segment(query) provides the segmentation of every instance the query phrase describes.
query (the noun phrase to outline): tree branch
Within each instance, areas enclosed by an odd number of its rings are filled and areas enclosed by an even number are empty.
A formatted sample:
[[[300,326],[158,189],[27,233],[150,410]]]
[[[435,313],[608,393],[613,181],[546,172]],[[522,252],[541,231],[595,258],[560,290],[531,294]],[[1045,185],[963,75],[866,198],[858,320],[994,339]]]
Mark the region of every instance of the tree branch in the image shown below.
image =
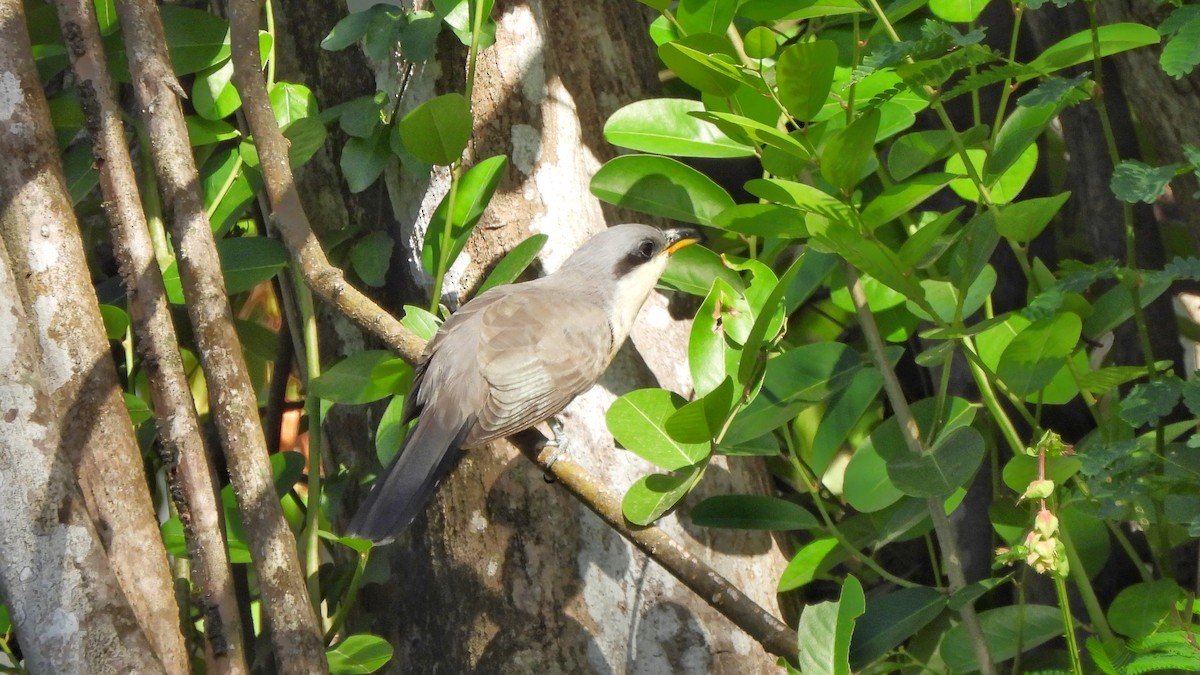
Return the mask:
[[[204,617],[208,671],[229,675],[247,672],[239,614],[224,537],[224,524],[213,470],[205,448],[180,353],[161,274],[154,255],[125,134],[91,0],[59,0],[58,9],[62,31],[67,40],[79,86],[88,131],[92,137],[102,192],[111,224],[114,251],[129,298],[134,337],[150,384],[164,465],[172,497],[184,528],[193,579],[200,592],[199,606]]]
[[[346,281],[342,271],[330,264],[312,230],[300,201],[288,157],[288,144],[278,127],[261,72],[258,31],[261,2],[257,0],[231,0],[229,4],[234,82],[242,101],[242,109],[258,152],[266,190],[272,209],[271,218],[306,283],[316,296],[335,307],[363,330],[375,336],[395,353],[412,364],[420,359],[423,342],[389,313]]]
[[[593,480],[584,467],[561,457],[550,463],[555,447],[542,447],[545,439],[536,430],[527,430],[508,439],[520,451],[622,536],[675,577],[708,604],[761,644],[767,652],[783,657],[795,665],[798,648],[797,633],[747,596],[726,578],[689,552],[669,535],[656,526],[632,527],[624,517],[619,496]]]
[[[200,184],[177,94],[182,93],[170,67],[163,30],[155,5],[149,0],[126,0],[117,4],[136,96],[141,108],[178,261],[189,313],[208,384],[212,414],[217,424],[259,582],[264,609],[269,622],[275,657],[283,673],[311,673],[327,671],[320,631],[308,601],[293,535],[284,519],[273,483],[256,397],[247,372],[226,295],[215,243],[199,190]]]

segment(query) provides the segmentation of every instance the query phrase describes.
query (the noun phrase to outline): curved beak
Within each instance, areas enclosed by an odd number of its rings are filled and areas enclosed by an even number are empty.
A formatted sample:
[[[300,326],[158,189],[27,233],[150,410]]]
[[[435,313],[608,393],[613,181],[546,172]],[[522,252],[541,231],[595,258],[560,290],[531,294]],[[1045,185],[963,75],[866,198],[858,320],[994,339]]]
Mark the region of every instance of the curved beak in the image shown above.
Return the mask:
[[[701,232],[694,228],[686,227],[669,229],[664,231],[667,237],[667,245],[662,252],[669,256],[673,254],[679,250],[688,246],[702,242],[704,238]]]

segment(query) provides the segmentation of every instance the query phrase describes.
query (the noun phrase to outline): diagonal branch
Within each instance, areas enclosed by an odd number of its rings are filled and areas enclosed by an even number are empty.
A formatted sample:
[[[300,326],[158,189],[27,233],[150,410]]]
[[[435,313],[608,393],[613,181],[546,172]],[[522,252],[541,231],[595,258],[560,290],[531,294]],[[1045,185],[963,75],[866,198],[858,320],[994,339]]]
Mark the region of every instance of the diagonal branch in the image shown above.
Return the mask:
[[[272,212],[271,218],[306,283],[316,296],[335,307],[363,330],[377,337],[396,354],[413,364],[419,359],[423,345],[420,339],[385,310],[346,281],[342,271],[330,264],[311,228],[300,201],[288,157],[288,143],[278,128],[261,72],[258,31],[261,2],[257,0],[230,0],[229,7],[234,82],[242,101],[242,108],[255,143]]]
[[[593,481],[584,467],[561,457],[551,462],[555,447],[542,448],[537,441],[544,440],[538,432],[531,430],[516,435],[509,439],[526,457],[535,463],[622,536],[666,570],[712,607],[761,644],[766,651],[795,663],[798,647],[798,638],[796,632],[744,594],[738,587],[688,551],[658,526],[634,527],[624,518],[620,498],[606,487]]]
[[[85,102],[82,106],[93,142],[102,191],[112,229],[114,250],[128,294],[134,335],[150,385],[169,490],[183,524],[194,581],[199,590],[199,609],[204,617],[208,671],[228,675],[248,672],[241,632],[241,621],[224,539],[224,526],[214,473],[203,442],[161,276],[154,254],[121,118],[91,0],[59,0],[58,9],[63,31],[69,42],[75,73]]]
[[[217,424],[259,582],[264,610],[269,623],[275,658],[282,673],[318,673],[327,671],[321,634],[307,596],[293,534],[286,523],[274,486],[255,392],[251,384],[233,322],[212,232],[199,191],[200,184],[179,100],[179,86],[171,69],[162,24],[153,0],[123,0],[117,6],[126,45],[135,92],[147,133],[178,262],[188,311],[208,385],[212,414]]]

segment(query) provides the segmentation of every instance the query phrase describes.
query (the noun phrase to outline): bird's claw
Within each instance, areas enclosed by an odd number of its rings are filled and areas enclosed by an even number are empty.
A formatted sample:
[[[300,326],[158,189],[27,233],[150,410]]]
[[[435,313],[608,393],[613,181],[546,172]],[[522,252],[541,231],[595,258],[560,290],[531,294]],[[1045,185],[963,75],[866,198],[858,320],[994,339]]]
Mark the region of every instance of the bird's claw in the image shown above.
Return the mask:
[[[563,420],[558,416],[554,416],[548,422],[548,426],[553,434],[553,438],[545,440],[543,447],[554,447],[555,449],[544,465],[544,479],[546,483],[554,483],[555,479],[552,472],[552,468],[555,462],[567,452],[568,440],[565,430]]]

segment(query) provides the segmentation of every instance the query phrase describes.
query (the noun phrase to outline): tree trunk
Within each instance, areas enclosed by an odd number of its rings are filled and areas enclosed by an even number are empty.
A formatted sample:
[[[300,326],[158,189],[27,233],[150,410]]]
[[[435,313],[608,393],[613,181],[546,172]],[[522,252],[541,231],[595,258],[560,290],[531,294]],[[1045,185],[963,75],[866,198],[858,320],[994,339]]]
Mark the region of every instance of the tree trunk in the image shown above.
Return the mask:
[[[406,672],[762,672],[776,660],[556,486],[545,484],[539,471],[504,442],[465,457],[406,538],[376,553],[391,564],[385,580],[366,586],[360,598],[358,628],[386,636],[397,648],[393,669]],[[467,165],[501,152],[511,158],[507,175],[446,285],[447,298],[455,303],[477,285],[497,258],[532,232],[551,235],[540,263],[553,270],[592,232],[629,218],[603,208],[587,189],[592,173],[615,151],[602,140],[603,121],[620,106],[646,96],[656,85],[653,54],[644,30],[651,17],[626,3],[536,3],[499,3],[492,14],[499,24],[497,44],[481,53],[474,91],[475,134]],[[594,471],[599,481],[621,492],[653,467],[614,446],[604,420],[607,408],[619,393],[659,384],[689,395],[686,359],[688,323],[672,318],[667,297],[655,294],[647,304],[631,339],[600,384],[567,408],[566,420],[572,459]],[[672,515],[663,526],[762,605],[776,612],[775,585],[785,561],[768,535],[701,530]],[[448,188],[448,174],[436,171],[431,181],[402,175],[393,184],[400,240],[411,276],[419,280],[419,245],[430,214]],[[431,91],[462,90],[463,54],[443,35],[442,62],[418,68],[408,82],[408,96],[418,102]],[[704,493],[769,492],[769,476],[758,462],[736,461],[730,467],[718,461],[708,470]],[[334,433],[332,453],[343,458],[352,450]],[[409,294],[404,302],[425,304]]]

